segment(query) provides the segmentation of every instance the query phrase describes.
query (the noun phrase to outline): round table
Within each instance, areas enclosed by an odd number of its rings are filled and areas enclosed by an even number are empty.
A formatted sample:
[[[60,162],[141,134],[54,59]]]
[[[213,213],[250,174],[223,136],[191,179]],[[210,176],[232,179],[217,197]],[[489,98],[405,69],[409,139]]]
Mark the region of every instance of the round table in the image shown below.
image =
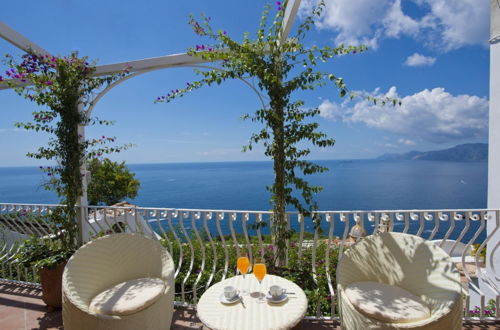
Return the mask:
[[[215,284],[211,287],[201,296],[197,306],[198,317],[202,321],[204,325],[212,329],[224,330],[237,329],[241,330],[250,329],[257,329],[261,330],[272,329],[288,329],[293,327],[303,319],[307,310],[307,299],[302,289],[294,283],[281,277],[273,275],[266,275],[263,280],[261,287],[253,274],[247,274],[244,279],[241,275],[230,278]],[[258,292],[268,292],[271,285],[278,285],[286,289],[287,292],[293,292],[285,302],[278,304],[270,304],[264,297],[264,302],[259,302],[257,298],[252,297],[251,293]],[[240,292],[245,289],[248,293],[242,297],[243,303],[239,302],[228,305],[222,304],[219,299],[225,286],[235,286]]]

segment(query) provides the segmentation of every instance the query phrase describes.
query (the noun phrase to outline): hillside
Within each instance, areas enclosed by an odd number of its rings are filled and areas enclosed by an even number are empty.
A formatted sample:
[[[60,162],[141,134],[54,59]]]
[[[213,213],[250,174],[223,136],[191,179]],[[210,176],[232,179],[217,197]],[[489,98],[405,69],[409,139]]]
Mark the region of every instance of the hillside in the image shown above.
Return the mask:
[[[411,151],[407,153],[400,154],[390,153],[386,153],[376,158],[380,160],[421,160],[444,161],[472,162],[487,161],[488,157],[488,144],[482,143],[466,143],[468,144],[463,144],[447,149],[423,152],[419,151]]]

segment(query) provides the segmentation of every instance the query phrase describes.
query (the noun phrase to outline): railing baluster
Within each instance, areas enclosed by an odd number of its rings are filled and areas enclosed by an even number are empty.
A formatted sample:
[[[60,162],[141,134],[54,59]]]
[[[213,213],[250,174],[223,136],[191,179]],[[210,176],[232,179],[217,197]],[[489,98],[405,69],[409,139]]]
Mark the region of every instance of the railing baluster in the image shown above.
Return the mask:
[[[452,256],[455,249],[459,242],[461,243],[461,241],[464,236],[468,230],[470,226],[470,221],[467,220],[469,220],[467,216],[466,219],[466,223],[463,229],[460,233],[458,238],[455,241],[449,253],[451,257],[451,254]],[[464,250],[462,253],[462,260],[464,260],[467,250]],[[465,267],[465,263],[463,263],[464,268]],[[460,221],[464,219],[459,220]]]
[[[220,225],[220,220],[224,220],[224,213],[219,211],[216,215],[216,224],[221,241],[224,248],[224,257],[225,255],[224,268],[223,274],[221,280],[224,280],[226,278],[228,270],[228,263],[229,261],[227,244],[224,238]]]
[[[205,288],[208,289],[215,275],[217,268],[217,252],[216,247],[211,235],[207,222],[207,220],[212,220],[212,212],[204,212],[203,215],[204,228],[212,248],[213,259],[212,260],[212,270],[209,278],[207,281]]]
[[[84,223],[88,224],[88,226],[93,232],[93,234],[92,235],[89,231],[88,233],[83,232],[82,235],[84,242],[82,243],[85,243],[85,234],[88,234],[89,236],[89,240],[99,232],[100,231],[95,229],[93,224],[90,221],[90,217],[94,217],[94,223],[96,223],[95,216],[95,212],[89,211],[86,217],[83,217],[82,221],[84,221]],[[86,231],[85,227],[82,223],[82,230],[84,230]],[[92,210],[92,208],[89,209]]]
[[[453,231],[455,227],[455,220],[464,218],[463,217],[462,214],[456,213],[458,212],[453,212],[450,221],[450,226],[448,230],[442,240],[439,246],[442,247],[444,243],[445,242],[446,242]]]
[[[448,214],[442,212],[438,212],[437,216],[435,216],[434,227],[428,239],[429,240],[433,240],[433,239],[438,231],[439,230],[440,222],[441,221],[447,221],[449,217]]]
[[[190,253],[191,255],[189,267],[184,278],[181,283],[181,292],[182,302],[186,304],[185,295],[185,285],[193,269],[194,263],[194,249],[189,236],[186,229],[184,225],[184,219],[189,217],[189,212],[185,212],[181,211],[179,213],[179,218],[181,229],[187,242],[190,249]]]
[[[236,212],[232,212],[229,216],[229,225],[234,245],[236,249],[236,256],[238,256],[240,252],[239,242],[238,241],[235,232],[233,223],[235,222],[237,218],[237,214]]]
[[[304,217],[303,215],[299,213],[298,216],[298,220],[300,227],[299,239],[298,254],[298,258],[300,259],[302,255],[303,245],[304,227]]]
[[[479,276],[483,281],[490,289],[493,292],[495,292],[497,299],[500,294],[498,285],[497,281],[489,276],[488,272],[479,272]],[[486,245],[498,229],[500,224],[498,220],[497,220],[495,229],[492,231],[480,245],[476,251],[476,257],[475,259],[476,265],[477,268],[479,264],[478,260],[482,250],[486,248]],[[488,212],[484,212],[479,214],[479,216],[475,215],[471,216],[472,221],[479,221],[478,216],[481,220],[482,224],[487,221],[489,216]],[[492,251],[490,255],[490,267],[495,277],[498,281],[498,276],[495,272],[493,257],[495,249],[497,248],[500,243],[497,241],[496,247]]]
[[[344,222],[345,226],[344,232],[342,238],[339,251],[339,258],[341,257],[344,249],[345,242],[349,232],[349,220],[342,211],[339,216],[341,222]]]
[[[149,236],[154,239],[158,239],[157,235],[155,235],[155,232],[152,227],[149,220],[150,216],[149,210],[141,208],[141,209],[138,210],[140,215],[141,215],[146,227],[148,228],[149,232]]]
[[[475,292],[479,294],[480,298],[480,318],[484,317],[485,295],[483,291],[476,285],[474,283],[471,278],[467,267],[464,267],[463,271],[466,278],[468,282],[470,287],[472,287]],[[472,245],[480,234],[485,228],[485,219],[481,216],[481,222],[480,226],[472,238],[466,246],[466,250]],[[451,223],[450,228],[454,227],[454,221],[459,218],[463,218],[463,215],[457,212],[452,212]],[[478,278],[481,272],[479,271],[480,267],[478,261],[478,255],[476,255],[476,269],[475,273]],[[447,234],[441,243],[442,245],[449,235],[450,230],[447,233]],[[464,257],[462,261],[464,264]]]
[[[104,231],[106,234],[106,231],[108,231],[113,227],[109,224],[108,219],[107,211],[106,209],[102,209],[103,216],[102,218],[104,222],[107,227]],[[116,209],[111,209],[111,211],[116,212]],[[128,227],[128,223],[125,219],[125,221]]]
[[[173,256],[173,250],[172,243],[169,238],[162,225],[160,219],[161,219],[162,211],[160,210],[152,210],[151,216],[154,217],[159,228],[161,235],[161,236],[167,243],[169,250],[170,255]]]
[[[242,214],[242,227],[244,234],[246,242],[248,257],[249,255],[250,264],[253,265],[253,254],[251,244],[247,231],[247,220],[248,222],[250,217],[249,213],[246,213]]]
[[[194,231],[197,239],[200,245],[202,256],[202,262],[200,267],[197,271],[198,275],[193,285],[193,294],[194,304],[197,304],[197,286],[202,277],[205,266],[206,257],[205,248],[204,244],[200,236],[196,226],[195,220],[199,220],[201,217],[201,213],[199,212],[192,212],[191,216],[191,220],[192,228]],[[194,255],[194,249],[193,251],[193,257]]]
[[[500,242],[498,240],[497,242],[493,249],[490,250],[489,261],[490,266],[496,280],[500,282],[500,273],[496,271],[494,260],[493,258],[497,250],[500,246]],[[490,212],[494,214],[495,214],[495,228],[488,236],[485,241],[489,241],[496,233],[499,230],[500,226],[500,211],[495,211],[497,212]],[[487,213],[489,218],[487,219],[491,219],[491,214]]]
[[[319,230],[320,226],[319,224],[315,224],[315,228],[314,235],[312,251],[311,259],[312,265],[312,272],[313,280],[317,287],[319,288],[319,284],[317,279],[316,260],[316,256],[318,240]],[[320,317],[320,303],[318,299],[316,306],[316,317]],[[315,219],[315,214],[314,212],[311,216],[312,219]]]
[[[285,241],[286,252],[285,259],[285,266],[288,267],[289,263],[289,255],[290,243],[290,239],[287,238]],[[286,214],[287,228],[288,232],[290,232],[290,214],[288,213]]]
[[[335,289],[334,289],[330,272],[330,251],[333,239],[334,227],[334,218],[328,212],[325,215],[326,222],[329,223],[329,231],[328,240],[325,258],[325,270],[327,279],[328,287],[330,293],[331,303],[331,317],[334,317],[335,311]]]
[[[182,243],[176,232],[176,231],[172,224],[172,217],[176,218],[182,216],[179,216],[179,212],[174,210],[175,211],[167,211],[167,214],[168,224],[173,235],[178,244],[179,248],[179,259],[176,271],[175,270],[174,278],[178,278],[177,277],[180,271],[183,261],[183,250]]]
[[[260,255],[263,259],[264,255],[264,249],[262,237],[260,229],[263,220],[262,215],[262,213],[258,213],[256,218],[257,226],[257,233],[259,244],[260,251]],[[250,264],[253,265],[253,263]]]
[[[41,227],[41,223],[40,226],[38,226],[36,225],[40,223],[39,222],[31,221],[29,221],[30,216],[33,220],[33,207],[31,206],[27,207],[27,209],[29,214],[30,215],[25,217],[27,218],[29,223],[31,223],[32,228],[36,231],[38,237],[43,236],[42,232],[40,231],[39,230],[37,227]],[[42,230],[42,228],[39,229]]]

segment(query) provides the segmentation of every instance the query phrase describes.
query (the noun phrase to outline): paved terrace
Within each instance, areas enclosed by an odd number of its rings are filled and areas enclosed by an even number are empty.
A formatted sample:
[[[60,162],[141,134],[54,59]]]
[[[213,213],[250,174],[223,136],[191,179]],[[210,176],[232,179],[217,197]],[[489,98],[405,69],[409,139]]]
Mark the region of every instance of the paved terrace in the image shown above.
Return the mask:
[[[64,329],[62,325],[62,317],[61,310],[56,310],[48,313],[47,308],[41,299],[41,291],[38,287],[14,284],[10,283],[0,283],[0,329],[5,330],[22,330],[45,329]],[[172,329],[209,329],[202,325],[198,319],[194,310],[182,309],[176,309],[174,315]],[[322,329],[340,329],[338,322],[326,321],[303,320],[294,330],[305,329],[311,330]],[[463,325],[463,329],[500,329],[500,321],[492,322],[465,321]]]

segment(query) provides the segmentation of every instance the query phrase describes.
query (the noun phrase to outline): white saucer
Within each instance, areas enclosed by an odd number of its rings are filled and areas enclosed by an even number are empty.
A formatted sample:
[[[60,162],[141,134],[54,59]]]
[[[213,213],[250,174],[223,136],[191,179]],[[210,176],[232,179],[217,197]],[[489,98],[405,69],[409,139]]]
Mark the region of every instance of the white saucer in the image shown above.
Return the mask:
[[[219,297],[220,302],[224,304],[232,304],[239,301],[240,300],[240,296],[238,295],[235,296],[234,299],[230,300],[228,300],[225,296],[223,292]]]
[[[268,293],[267,295],[266,293],[266,298],[269,303],[271,303],[276,304],[281,303],[287,300],[288,299],[288,295],[285,293],[277,299],[275,299]]]

